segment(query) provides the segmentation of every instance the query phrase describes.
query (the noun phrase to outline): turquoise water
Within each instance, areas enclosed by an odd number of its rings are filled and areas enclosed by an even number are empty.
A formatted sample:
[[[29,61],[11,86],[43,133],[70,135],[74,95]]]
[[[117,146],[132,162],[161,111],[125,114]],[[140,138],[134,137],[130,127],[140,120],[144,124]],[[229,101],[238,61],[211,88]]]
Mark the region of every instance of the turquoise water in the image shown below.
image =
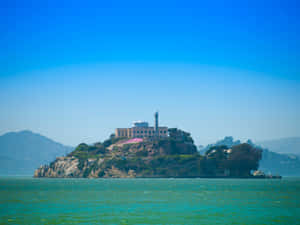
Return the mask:
[[[0,178],[0,224],[127,224],[252,224],[287,224],[291,225],[300,224],[300,178],[288,178],[280,180],[238,179],[49,179],[19,178]]]

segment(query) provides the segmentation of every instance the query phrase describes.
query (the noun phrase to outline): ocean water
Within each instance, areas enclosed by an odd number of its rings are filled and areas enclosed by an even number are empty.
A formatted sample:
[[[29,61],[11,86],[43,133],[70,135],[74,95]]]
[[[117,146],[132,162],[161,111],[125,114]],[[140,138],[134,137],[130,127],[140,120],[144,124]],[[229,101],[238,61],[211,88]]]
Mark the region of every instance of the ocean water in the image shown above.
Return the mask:
[[[246,179],[68,179],[0,178],[0,224],[134,224],[202,224],[206,225],[213,224],[247,224],[256,225],[286,224],[291,225],[300,224],[300,178],[287,178],[280,180]]]

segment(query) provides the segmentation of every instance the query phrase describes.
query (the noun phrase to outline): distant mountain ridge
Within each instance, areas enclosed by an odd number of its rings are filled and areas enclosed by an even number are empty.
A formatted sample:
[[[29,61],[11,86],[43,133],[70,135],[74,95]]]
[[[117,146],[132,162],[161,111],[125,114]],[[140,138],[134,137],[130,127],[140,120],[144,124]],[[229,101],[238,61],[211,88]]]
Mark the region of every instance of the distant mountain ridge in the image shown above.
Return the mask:
[[[73,147],[63,145],[37,133],[33,133],[32,131],[25,130],[18,132],[10,132],[0,136],[0,175],[31,175],[37,167],[43,164],[48,163],[57,157],[63,155],[65,155],[73,150]]]
[[[290,137],[288,138],[284,138],[269,140],[261,141],[257,141],[256,143],[264,148],[266,148],[273,152],[287,154],[295,154],[300,155],[300,137]]]

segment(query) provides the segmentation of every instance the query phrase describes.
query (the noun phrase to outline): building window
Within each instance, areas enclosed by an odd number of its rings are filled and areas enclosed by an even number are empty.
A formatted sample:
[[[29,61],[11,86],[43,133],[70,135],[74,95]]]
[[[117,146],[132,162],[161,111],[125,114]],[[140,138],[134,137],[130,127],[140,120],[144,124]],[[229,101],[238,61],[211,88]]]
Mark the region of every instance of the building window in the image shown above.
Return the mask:
[[[136,132],[139,133],[139,131]]]
[[[143,131],[140,132],[143,133]]]
[[[166,131],[163,132],[166,133]]]
[[[159,132],[162,133],[162,131]]]

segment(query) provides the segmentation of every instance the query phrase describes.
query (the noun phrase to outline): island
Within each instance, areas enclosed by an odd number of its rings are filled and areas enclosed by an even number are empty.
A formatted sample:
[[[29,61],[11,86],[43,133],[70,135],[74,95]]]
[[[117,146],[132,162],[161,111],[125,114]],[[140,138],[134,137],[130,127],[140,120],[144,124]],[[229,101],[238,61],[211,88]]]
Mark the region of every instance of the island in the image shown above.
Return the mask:
[[[34,177],[71,178],[201,178],[269,178],[280,178],[273,176],[268,176],[257,170],[259,166],[259,162],[262,156],[262,150],[248,143],[242,143],[229,148],[225,145],[217,146],[212,146],[202,155],[198,152],[190,133],[184,131],[176,128],[160,127],[158,124],[158,113],[155,113],[154,127],[150,127],[147,122],[141,121],[135,121],[132,128],[117,128],[115,134],[111,134],[109,138],[103,142],[98,142],[92,145],[88,145],[84,143],[78,145],[75,150],[63,157],[58,157],[48,165],[43,165],[35,171]]]
[[[189,133],[175,128],[169,130],[170,136],[158,139],[126,138],[113,135],[108,139],[102,143],[98,142],[93,145],[79,144],[74,151],[64,157],[59,157],[54,161],[48,165],[43,165],[35,171],[34,177],[73,178],[133,178],[137,177],[144,178],[188,178],[205,177],[209,178],[213,177],[224,178],[249,178],[254,177],[263,178],[267,176],[257,172],[253,173],[250,172],[257,170],[261,156],[261,150],[254,147],[246,143],[240,144],[228,149],[227,145],[212,147],[203,155],[198,152]]]

